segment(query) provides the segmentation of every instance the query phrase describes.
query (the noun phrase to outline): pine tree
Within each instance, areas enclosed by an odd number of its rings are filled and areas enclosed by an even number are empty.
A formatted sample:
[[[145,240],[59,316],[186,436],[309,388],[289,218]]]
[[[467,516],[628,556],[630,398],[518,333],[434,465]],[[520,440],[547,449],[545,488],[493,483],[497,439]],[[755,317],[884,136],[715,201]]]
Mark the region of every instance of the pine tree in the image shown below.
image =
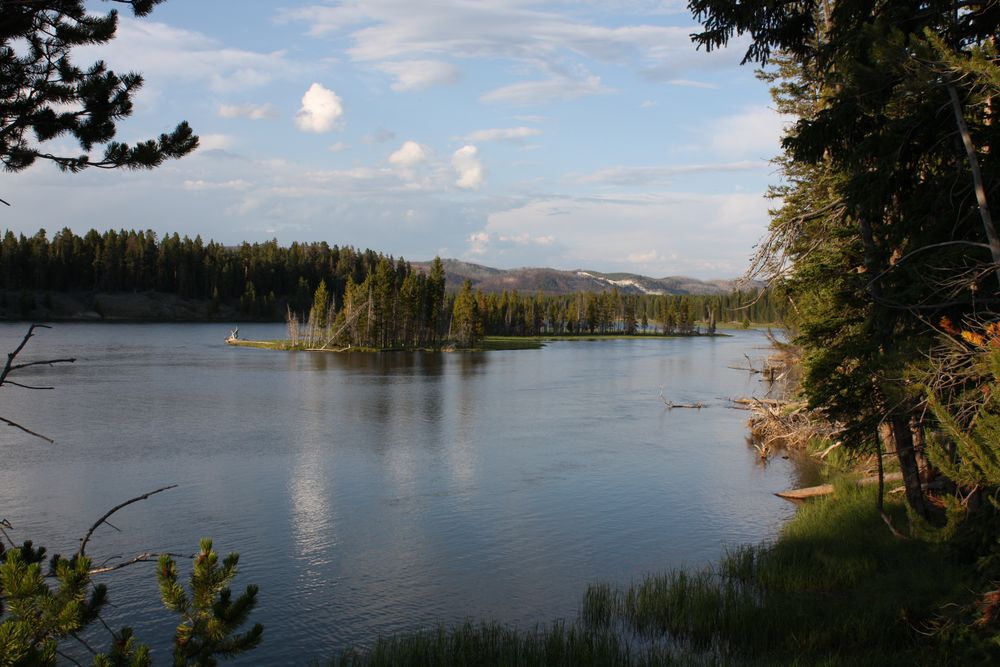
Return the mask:
[[[0,160],[7,171],[21,171],[40,159],[51,160],[62,170],[76,172],[88,167],[140,169],[157,167],[165,160],[182,157],[197,148],[198,140],[186,122],[180,123],[171,133],[132,145],[114,141],[117,122],[132,114],[132,99],[142,85],[142,77],[134,72],[119,76],[99,61],[85,69],[72,64],[72,49],[85,45],[106,44],[114,38],[117,28],[118,13],[113,10],[103,15],[90,12],[84,0],[35,0],[3,2],[0,26],[0,60],[3,64],[0,80]],[[48,142],[71,136],[84,152],[76,156],[52,154]],[[117,0],[131,6],[134,16],[148,15],[161,0]],[[91,151],[98,145],[105,145],[102,157],[92,158]]]
[[[258,623],[245,633],[236,632],[247,620],[256,603],[257,587],[252,585],[234,600],[229,585],[237,572],[238,554],[230,553],[220,564],[211,539],[202,539],[200,552],[196,555],[190,581],[190,592],[179,583],[176,564],[168,555],[162,555],[158,561],[158,574],[161,597],[166,607],[181,617],[174,639],[174,667],[198,666],[211,667],[217,664],[216,657],[232,657],[256,647],[261,642],[263,627]]]

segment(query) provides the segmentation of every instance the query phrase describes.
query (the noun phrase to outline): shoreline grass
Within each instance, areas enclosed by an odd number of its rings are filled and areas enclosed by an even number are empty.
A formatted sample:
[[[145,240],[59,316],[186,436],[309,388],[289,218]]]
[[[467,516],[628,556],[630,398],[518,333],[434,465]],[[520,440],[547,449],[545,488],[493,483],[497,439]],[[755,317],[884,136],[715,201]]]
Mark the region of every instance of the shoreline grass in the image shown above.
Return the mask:
[[[577,620],[524,630],[493,623],[472,623],[379,639],[371,647],[343,652],[326,664],[339,666],[424,665],[899,665],[989,664],[1000,659],[1000,646],[954,631],[949,615],[970,607],[976,585],[974,572],[960,562],[945,543],[892,537],[875,509],[875,489],[838,485],[836,495],[805,503],[773,542],[733,548],[710,569],[674,570],[645,577],[627,586],[596,582],[584,591]],[[900,499],[891,499],[886,508],[897,524],[906,523],[906,510]]]
[[[611,340],[661,340],[701,337],[727,337],[732,334],[718,333],[711,334],[704,333],[694,334],[674,334],[670,335],[654,334],[590,334],[556,336],[552,335],[526,336],[488,336],[483,339],[480,345],[474,348],[459,348],[446,345],[439,349],[429,348],[389,348],[383,349],[353,346],[345,348],[321,349],[311,348],[303,343],[292,344],[290,340],[265,340],[231,339],[225,342],[233,346],[284,351],[305,351],[335,353],[364,352],[394,352],[398,351],[417,352],[476,352],[506,350],[532,350],[544,348],[546,343],[560,341],[591,342]]]

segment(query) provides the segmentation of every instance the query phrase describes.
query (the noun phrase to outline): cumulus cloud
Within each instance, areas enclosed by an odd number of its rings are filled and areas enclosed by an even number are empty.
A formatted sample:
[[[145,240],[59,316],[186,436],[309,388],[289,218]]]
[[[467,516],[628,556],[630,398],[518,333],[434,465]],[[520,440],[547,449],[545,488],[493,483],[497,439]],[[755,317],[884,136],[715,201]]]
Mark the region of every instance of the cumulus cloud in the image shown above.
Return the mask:
[[[478,130],[469,134],[464,137],[465,141],[473,143],[478,143],[490,141],[506,141],[516,143],[522,143],[527,138],[541,135],[542,131],[536,128],[520,127],[512,128],[499,128]]]
[[[301,108],[296,116],[296,123],[300,130],[305,132],[324,133],[339,128],[344,113],[341,98],[333,91],[318,83],[313,83],[303,96],[301,102]]]
[[[478,149],[473,145],[465,145],[454,152],[451,162],[458,177],[455,183],[459,188],[468,189],[478,189],[484,181],[482,164],[478,156]]]
[[[345,150],[346,144],[342,141],[338,141],[328,146],[328,150],[335,153]]]
[[[276,108],[269,104],[264,104],[260,105],[254,104],[233,105],[225,104],[221,104],[218,110],[218,116],[225,118],[247,118],[251,120],[257,120],[272,119],[278,117],[278,112]]]
[[[410,168],[427,159],[428,153],[427,149],[414,141],[408,140],[397,150],[389,156],[388,161],[393,165],[404,168]]]
[[[418,60],[391,61],[378,64],[377,69],[394,76],[396,80],[391,86],[392,90],[399,91],[416,91],[437,85],[453,84],[459,80],[459,69],[452,64],[442,61],[416,59]]]
[[[415,177],[415,168],[419,165],[427,160],[429,155],[429,150],[415,141],[409,140],[404,142],[400,148],[389,155],[388,162],[399,171],[401,177],[407,180],[413,180]]]

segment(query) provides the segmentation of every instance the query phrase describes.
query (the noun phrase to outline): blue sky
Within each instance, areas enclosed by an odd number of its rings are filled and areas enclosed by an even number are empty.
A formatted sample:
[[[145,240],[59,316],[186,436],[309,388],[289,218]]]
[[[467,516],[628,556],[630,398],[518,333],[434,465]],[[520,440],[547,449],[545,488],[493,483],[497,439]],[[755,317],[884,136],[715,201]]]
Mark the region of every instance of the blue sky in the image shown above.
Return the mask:
[[[118,38],[111,44],[79,51],[78,65],[103,57],[116,71],[137,70],[146,78],[132,117],[121,125],[119,137],[128,141],[149,138],[187,119],[203,141],[198,153],[150,172],[60,174],[52,164],[39,164],[20,174],[3,174],[4,227],[29,234],[39,229],[140,228],[236,243],[245,240],[318,241],[367,247],[416,261],[439,255],[500,267],[543,266],[713,278],[739,276],[767,224],[766,187],[778,179],[768,160],[776,154],[783,120],[773,112],[768,92],[749,67],[739,67],[740,45],[709,54],[695,50],[688,37],[697,28],[684,3],[671,1],[375,0],[270,3],[254,0],[168,0],[143,20],[122,14]],[[53,148],[77,155],[75,146],[57,143]],[[107,10],[111,3],[92,2],[92,8]]]

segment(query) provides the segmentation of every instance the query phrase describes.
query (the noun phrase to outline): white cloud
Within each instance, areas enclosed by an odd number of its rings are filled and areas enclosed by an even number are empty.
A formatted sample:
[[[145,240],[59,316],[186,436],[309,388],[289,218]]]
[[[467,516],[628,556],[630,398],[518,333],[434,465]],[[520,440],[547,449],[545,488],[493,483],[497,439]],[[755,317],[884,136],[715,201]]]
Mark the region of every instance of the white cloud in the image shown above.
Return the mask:
[[[485,254],[491,238],[487,232],[478,232],[470,235],[467,239],[469,246],[466,254],[479,256]]]
[[[380,63],[379,68],[394,74],[395,62],[423,62],[426,57],[460,59],[511,60],[551,76],[585,60],[622,65],[630,62],[636,70],[657,81],[695,79],[681,74],[732,65],[739,61],[738,49],[715,49],[710,55],[696,50],[689,37],[696,25],[662,26],[663,5],[646,3],[617,3],[610,10],[605,3],[597,3],[604,11],[580,10],[579,3],[555,2],[540,10],[540,3],[527,0],[508,0],[504,2],[470,2],[466,0],[439,0],[433,3],[414,3],[409,0],[348,0],[336,6],[315,4],[280,12],[279,21],[304,23],[312,36],[347,35],[353,42],[346,52],[354,61]],[[571,78],[527,82],[528,89],[503,87],[486,96],[486,101],[515,99],[527,104],[529,91],[547,93],[535,100],[540,103],[595,93],[595,87],[586,81],[573,83]],[[399,90],[418,89],[429,75],[415,71],[412,83],[401,77],[393,87]],[[611,13],[615,16],[614,26],[597,15]],[[444,76],[443,69],[434,76]]]
[[[726,163],[713,163],[669,166],[617,166],[604,169],[589,174],[572,176],[568,179],[578,184],[593,185],[636,186],[667,185],[677,175],[700,173],[750,171],[766,169],[770,167],[769,163],[763,160],[745,160]]]
[[[264,104],[260,105],[254,104],[233,105],[221,104],[218,110],[218,115],[224,118],[247,118],[251,120],[255,120],[272,119],[278,117],[278,112],[276,108],[269,104]]]
[[[557,101],[577,99],[585,96],[607,94],[614,91],[602,85],[599,76],[589,76],[582,79],[561,76],[543,80],[523,82],[500,87],[482,95],[479,100],[485,103],[502,103],[525,106],[549,103]]]
[[[335,153],[345,150],[346,144],[342,141],[338,141],[328,146],[328,150]]]
[[[407,91],[418,91],[436,85],[452,84],[458,81],[459,75],[458,68],[447,62],[432,60],[405,60],[385,62],[377,65],[377,69],[394,76],[396,80],[391,86],[393,90],[402,92]]]
[[[500,128],[477,130],[465,136],[463,140],[473,143],[477,143],[491,141],[507,141],[516,143],[520,143],[525,139],[529,137],[539,136],[543,133],[540,129],[524,127],[515,127],[513,128]]]
[[[224,134],[201,134],[199,137],[199,146],[198,151],[228,150],[234,145],[234,137]]]
[[[489,214],[481,232],[493,240],[508,239],[517,265],[542,265],[640,272],[653,275],[692,275],[696,277],[733,277],[743,273],[753,245],[767,227],[769,202],[763,195],[744,193],[717,195],[676,193],[666,194],[646,193],[614,196],[542,198]],[[502,247],[494,243],[484,247],[479,259],[497,265],[508,263]],[[528,239],[540,240],[529,244]]]
[[[275,80],[298,74],[304,66],[287,61],[284,50],[265,53],[226,47],[217,40],[196,32],[173,27],[163,23],[121,16],[116,38],[110,44],[81,47],[73,53],[78,62],[88,62],[100,59],[106,61],[113,69],[125,71],[141,71],[149,83],[164,80],[204,81],[215,92],[234,92],[260,86]]]
[[[452,157],[452,165],[458,176],[456,184],[459,188],[468,189],[477,189],[483,184],[483,170],[481,162],[478,156],[478,149],[473,145],[466,145],[455,151]]]
[[[429,150],[415,141],[409,140],[404,142],[400,148],[389,155],[388,162],[399,171],[400,176],[405,180],[411,181],[415,179],[416,175],[415,168],[419,165],[427,160],[429,156]]]
[[[313,83],[303,96],[301,102],[302,106],[296,117],[296,123],[300,130],[307,132],[320,133],[328,132],[338,128],[344,113],[341,98],[333,91],[318,83]]]
[[[408,140],[397,150],[388,156],[388,161],[395,166],[403,168],[411,168],[427,159],[428,155],[427,149],[414,141]]]
[[[637,251],[626,256],[626,260],[630,262],[639,265],[645,265],[649,264],[658,258],[660,254],[655,250],[649,250],[647,251]]]
[[[469,2],[454,0],[415,4],[406,0],[370,0],[365,2],[349,2],[339,6],[312,5],[283,12],[280,19],[302,21],[308,24],[309,33],[317,36],[350,30],[355,45],[348,50],[353,59],[375,61],[402,57],[416,53],[447,53],[466,58],[489,58],[502,57],[558,61],[562,52],[569,52],[600,60],[620,62],[631,54],[650,55],[662,50],[666,44],[694,49],[689,38],[690,29],[647,24],[611,27],[579,19],[564,5],[563,11],[541,11],[531,8],[534,2]]]
[[[705,133],[709,148],[716,154],[731,159],[746,158],[771,159],[780,152],[780,140],[786,126],[793,120],[791,116],[783,115],[766,106],[748,106],[738,113],[715,120],[708,124]]]
[[[239,191],[249,189],[250,183],[242,179],[237,179],[221,182],[216,182],[199,179],[194,180],[190,179],[184,181],[182,185],[185,190],[196,191],[223,190],[232,190]]]

